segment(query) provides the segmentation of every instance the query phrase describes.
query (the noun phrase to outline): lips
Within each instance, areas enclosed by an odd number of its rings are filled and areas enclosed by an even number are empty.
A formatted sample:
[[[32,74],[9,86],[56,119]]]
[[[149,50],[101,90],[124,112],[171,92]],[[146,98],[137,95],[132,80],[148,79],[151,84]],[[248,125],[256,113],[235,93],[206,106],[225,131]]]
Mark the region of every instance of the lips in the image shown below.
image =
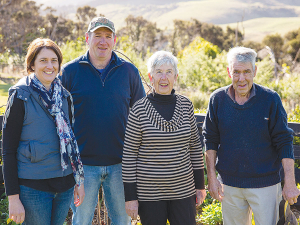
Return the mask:
[[[160,86],[165,87],[169,86],[167,85],[169,84],[160,84]]]
[[[43,72],[49,75],[52,75],[54,72],[55,71],[51,71],[47,72],[45,71]]]
[[[241,88],[244,88],[248,85],[246,84],[242,84],[244,85],[237,85]]]

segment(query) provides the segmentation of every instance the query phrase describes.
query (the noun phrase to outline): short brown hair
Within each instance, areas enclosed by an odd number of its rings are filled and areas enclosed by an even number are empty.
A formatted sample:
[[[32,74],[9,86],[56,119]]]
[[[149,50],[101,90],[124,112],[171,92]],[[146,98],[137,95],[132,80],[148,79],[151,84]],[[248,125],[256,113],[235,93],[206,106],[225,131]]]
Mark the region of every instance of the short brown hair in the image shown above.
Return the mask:
[[[35,71],[32,68],[33,65],[34,67],[34,62],[37,56],[43,48],[49,49],[53,50],[56,55],[57,55],[59,64],[59,71],[60,71],[63,58],[61,51],[61,50],[57,44],[51,40],[50,39],[42,38],[37,38],[31,42],[28,48],[26,58],[26,69],[28,74],[29,74]]]

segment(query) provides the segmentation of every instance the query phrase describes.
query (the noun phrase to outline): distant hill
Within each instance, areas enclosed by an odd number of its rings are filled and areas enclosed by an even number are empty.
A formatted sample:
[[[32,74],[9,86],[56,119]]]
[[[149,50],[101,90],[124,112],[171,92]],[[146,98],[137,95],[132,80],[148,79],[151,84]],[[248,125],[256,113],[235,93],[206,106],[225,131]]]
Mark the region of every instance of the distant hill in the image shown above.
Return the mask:
[[[296,29],[300,27],[300,0],[208,0],[189,1],[175,0],[110,0],[108,5],[106,0],[87,0],[84,4],[78,0],[35,0],[46,5],[50,2],[52,7],[57,8],[59,12],[63,14],[75,19],[75,13],[78,6],[89,5],[97,8],[97,13],[103,14],[114,22],[117,29],[125,25],[124,19],[130,14],[136,16],[142,16],[146,19],[155,22],[160,29],[172,29],[174,19],[188,20],[194,18],[202,22],[206,22],[216,24],[226,28],[227,24],[235,28],[237,23],[242,21],[245,29],[245,39],[259,41],[267,34],[276,33],[284,34],[290,30]],[[66,4],[69,6],[62,6]]]

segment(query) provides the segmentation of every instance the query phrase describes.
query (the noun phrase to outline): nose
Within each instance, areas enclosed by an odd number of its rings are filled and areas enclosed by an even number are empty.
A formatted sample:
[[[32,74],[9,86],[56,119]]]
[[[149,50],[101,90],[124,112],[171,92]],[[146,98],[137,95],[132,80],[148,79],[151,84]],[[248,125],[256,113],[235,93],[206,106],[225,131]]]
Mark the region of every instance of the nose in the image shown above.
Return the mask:
[[[167,77],[166,73],[162,73],[161,78],[162,79],[166,79]]]
[[[100,44],[104,44],[105,43],[105,39],[106,38],[102,37],[100,39]]]
[[[239,77],[239,81],[244,81],[246,76],[244,73],[241,73]]]
[[[53,64],[51,60],[49,60],[47,64],[47,68],[53,68]]]

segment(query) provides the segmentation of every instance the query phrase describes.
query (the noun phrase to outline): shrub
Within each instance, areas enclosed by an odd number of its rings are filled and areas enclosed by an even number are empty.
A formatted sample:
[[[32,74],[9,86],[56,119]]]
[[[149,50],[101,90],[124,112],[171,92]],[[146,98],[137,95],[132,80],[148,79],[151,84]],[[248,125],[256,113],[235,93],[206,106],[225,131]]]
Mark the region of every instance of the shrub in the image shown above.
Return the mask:
[[[221,204],[219,201],[215,201],[211,204],[209,204],[202,209],[202,213],[199,217],[199,215],[197,215],[197,220],[198,220],[205,225],[221,225],[223,221],[222,216]]]

